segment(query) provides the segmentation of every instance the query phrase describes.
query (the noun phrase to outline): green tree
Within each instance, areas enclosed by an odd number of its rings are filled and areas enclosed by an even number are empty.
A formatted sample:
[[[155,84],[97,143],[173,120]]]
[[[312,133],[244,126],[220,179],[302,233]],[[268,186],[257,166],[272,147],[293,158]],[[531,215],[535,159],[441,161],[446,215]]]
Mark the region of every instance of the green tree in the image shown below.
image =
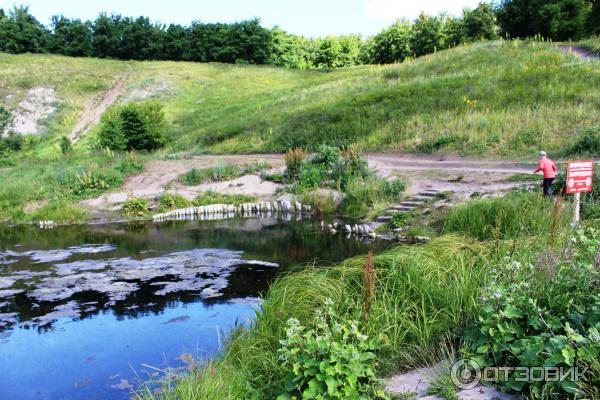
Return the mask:
[[[495,11],[491,5],[487,3],[480,3],[474,10],[465,9],[463,13],[463,23],[465,32],[466,40],[472,41],[481,40],[493,40],[498,38],[498,29]]]
[[[447,48],[456,46],[467,42],[467,34],[465,24],[463,18],[451,17],[447,17],[444,26],[444,35],[446,39],[445,46]]]
[[[121,36],[119,24],[121,17],[116,15],[108,16],[104,13],[101,13],[93,23],[92,34],[93,53],[95,57],[106,58],[118,58],[121,41]]]
[[[500,3],[497,12],[498,21],[503,34],[512,37],[526,38],[539,34],[544,37],[556,40],[575,40],[591,33],[590,19],[593,9],[593,3],[588,0],[505,0]],[[598,19],[594,25],[598,26]]]
[[[422,13],[417,19],[413,25],[412,46],[414,53],[418,56],[429,54],[444,48],[445,41],[444,30],[444,20],[442,17],[434,16],[428,16]]]
[[[0,19],[0,51],[4,51],[17,54],[29,52],[32,53],[39,53],[47,51],[49,40],[49,31],[31,15],[28,8],[23,6],[15,7],[9,13]]]
[[[592,3],[592,8],[589,15],[588,20],[587,29],[590,34],[600,34],[600,0],[594,0]]]
[[[399,20],[389,27],[371,38],[367,46],[367,54],[368,62],[379,64],[385,64],[399,61],[403,61],[408,58],[413,56],[412,43],[412,23],[405,20]]]
[[[50,52],[71,56],[91,56],[93,51],[92,42],[92,31],[90,22],[82,22],[80,19],[70,20],[61,15],[52,17],[52,32],[50,48]]]
[[[289,34],[278,27],[274,27],[271,32],[272,50],[268,63],[279,66],[285,67],[305,69],[312,67],[311,46],[311,40],[301,36]]]

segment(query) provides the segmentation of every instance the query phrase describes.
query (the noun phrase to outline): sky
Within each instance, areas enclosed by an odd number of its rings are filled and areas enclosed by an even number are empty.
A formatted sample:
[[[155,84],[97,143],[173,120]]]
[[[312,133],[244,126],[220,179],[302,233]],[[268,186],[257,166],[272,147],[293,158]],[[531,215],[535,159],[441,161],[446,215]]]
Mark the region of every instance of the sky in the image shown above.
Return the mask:
[[[356,33],[366,36],[376,33],[399,18],[415,19],[422,10],[429,15],[444,12],[458,16],[464,7],[474,8],[481,0],[456,0],[452,1],[432,0],[198,0],[31,0],[0,0],[0,7],[6,10],[15,5],[27,5],[34,16],[42,23],[49,24],[52,15],[61,14],[69,18],[93,19],[101,12],[116,13],[126,16],[135,16],[144,15],[155,21],[188,25],[194,20],[206,22],[230,22],[259,17],[265,27],[278,26],[289,32],[310,37]]]

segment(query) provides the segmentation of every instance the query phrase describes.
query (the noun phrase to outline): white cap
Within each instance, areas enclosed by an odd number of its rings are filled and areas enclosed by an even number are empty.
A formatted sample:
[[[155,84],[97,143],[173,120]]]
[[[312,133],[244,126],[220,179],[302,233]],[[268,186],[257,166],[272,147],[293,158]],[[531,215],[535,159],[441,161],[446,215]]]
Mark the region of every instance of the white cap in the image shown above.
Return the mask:
[[[544,151],[540,151],[539,154],[540,157],[547,156],[547,153]]]

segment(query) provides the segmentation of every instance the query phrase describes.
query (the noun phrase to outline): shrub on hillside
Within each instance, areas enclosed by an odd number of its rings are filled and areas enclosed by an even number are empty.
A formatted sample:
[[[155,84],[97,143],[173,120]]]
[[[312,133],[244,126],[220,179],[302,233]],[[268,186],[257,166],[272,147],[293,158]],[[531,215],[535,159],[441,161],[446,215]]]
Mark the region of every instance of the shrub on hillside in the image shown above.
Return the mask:
[[[176,194],[168,193],[164,193],[159,200],[159,205],[157,208],[157,212],[163,212],[168,210],[184,208],[189,207],[190,203],[187,199],[180,195]]]
[[[133,103],[122,106],[114,107],[105,112],[101,119],[101,124],[98,139],[100,146],[122,151],[127,150],[141,150],[152,151],[164,146],[165,142],[164,131],[165,131],[164,118],[162,107],[159,103],[151,101],[140,103]]]
[[[59,144],[63,155],[66,155],[72,151],[72,145],[70,139],[66,136],[62,136],[64,137],[61,137]]]

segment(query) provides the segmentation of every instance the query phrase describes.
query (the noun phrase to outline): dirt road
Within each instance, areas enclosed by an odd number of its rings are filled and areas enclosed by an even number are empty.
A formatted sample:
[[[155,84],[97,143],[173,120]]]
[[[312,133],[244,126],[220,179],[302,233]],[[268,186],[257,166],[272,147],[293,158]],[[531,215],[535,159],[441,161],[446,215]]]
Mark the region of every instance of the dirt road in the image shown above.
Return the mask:
[[[457,199],[467,198],[474,193],[494,193],[512,188],[520,184],[506,180],[511,176],[520,173],[531,173],[535,167],[535,163],[468,159],[456,156],[422,155],[395,153],[366,153],[370,165],[381,176],[389,179],[400,177],[408,182],[407,193],[412,194],[427,189],[454,192]],[[132,197],[156,198],[166,191],[176,192],[189,199],[193,199],[201,192],[209,190],[232,194],[252,194],[264,199],[282,198],[276,192],[281,185],[263,181],[256,175],[248,175],[229,181],[190,186],[185,186],[177,181],[178,177],[192,168],[203,168],[227,164],[239,164],[268,163],[275,169],[282,169],[284,165],[284,156],[280,154],[261,154],[259,155],[246,155],[200,156],[189,159],[169,160],[156,160],[148,163],[144,172],[127,179],[123,187],[94,199],[85,200],[81,204],[91,211],[109,212],[118,209],[121,203]]]

